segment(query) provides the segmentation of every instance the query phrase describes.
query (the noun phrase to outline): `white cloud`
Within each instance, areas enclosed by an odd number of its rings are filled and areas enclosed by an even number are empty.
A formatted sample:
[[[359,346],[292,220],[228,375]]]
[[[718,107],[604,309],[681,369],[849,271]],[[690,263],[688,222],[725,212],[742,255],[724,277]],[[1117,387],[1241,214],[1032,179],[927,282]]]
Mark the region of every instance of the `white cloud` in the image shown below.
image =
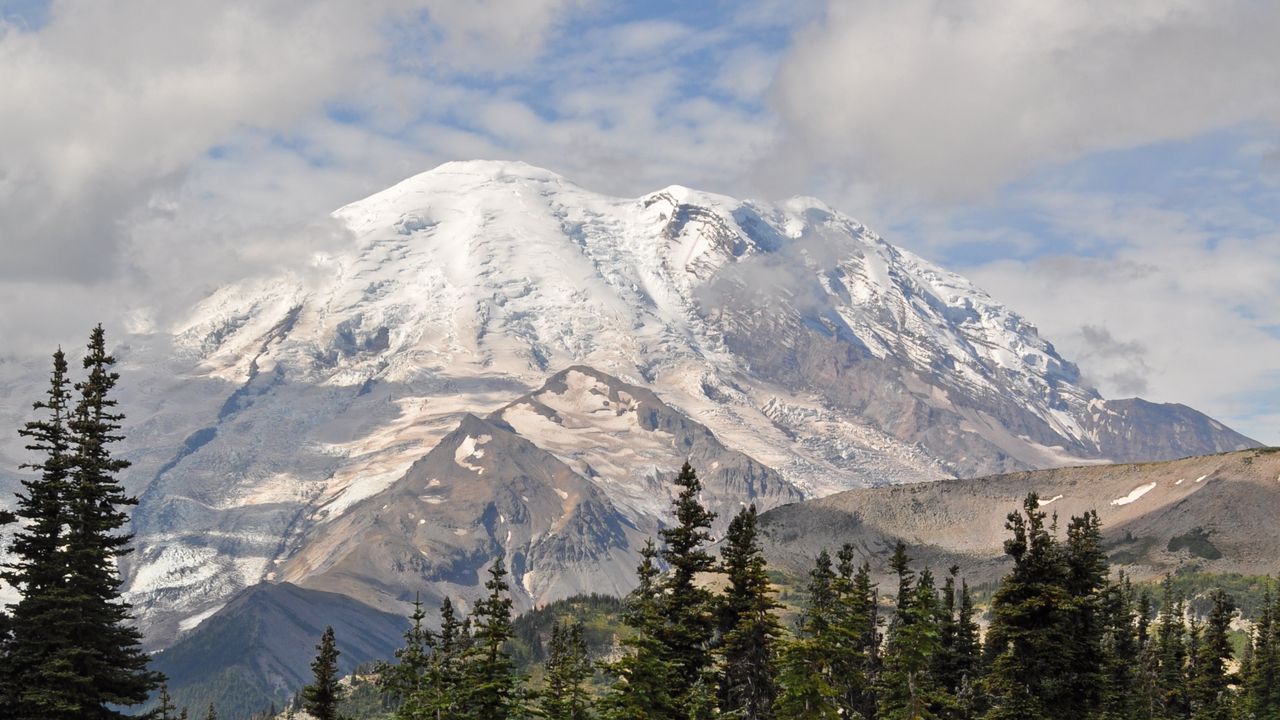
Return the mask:
[[[800,173],[824,167],[846,181],[867,181],[896,195],[948,201],[982,197],[1043,164],[1073,159],[1088,152],[1141,145],[1253,121],[1280,122],[1280,95],[1268,90],[1280,85],[1280,5],[1242,0],[1152,0],[1118,3],[1101,0],[963,0],[946,4],[923,0],[830,0],[825,17],[798,34],[779,75],[775,100],[789,132],[784,150],[804,157]]]
[[[1145,203],[1139,198],[1118,198],[1058,193],[1038,199],[1060,232],[1079,238],[1079,244],[1061,247],[1064,252],[1113,243],[1097,255],[1058,255],[1022,260],[1004,260],[963,269],[976,282],[1039,325],[1065,356],[1079,361],[1087,377],[1108,397],[1140,395],[1154,401],[1186,403],[1263,441],[1280,442],[1280,434],[1264,401],[1266,389],[1278,386],[1275,359],[1280,352],[1280,227],[1273,222],[1269,233],[1245,237],[1225,236],[1203,224],[1211,209],[1171,210]]]

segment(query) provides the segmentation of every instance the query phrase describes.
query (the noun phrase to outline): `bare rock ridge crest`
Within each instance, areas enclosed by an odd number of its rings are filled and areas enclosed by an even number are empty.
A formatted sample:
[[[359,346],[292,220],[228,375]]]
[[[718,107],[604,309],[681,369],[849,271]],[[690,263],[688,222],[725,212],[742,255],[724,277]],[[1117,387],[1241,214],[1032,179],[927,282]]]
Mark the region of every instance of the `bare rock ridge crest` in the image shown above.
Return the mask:
[[[133,518],[138,550],[123,570],[152,645],[163,647],[213,614],[241,589],[285,580],[304,589],[337,592],[397,614],[418,590],[428,602],[445,594],[472,598],[483,567],[498,551],[508,556],[522,608],[585,590],[623,592],[630,587],[638,545],[667,521],[669,476],[689,457],[707,486],[705,499],[724,521],[746,502],[765,509],[852,488],[1091,463],[1156,460],[1252,447],[1257,444],[1188,407],[1102,398],[1032,325],[964,279],[886,242],[859,222],[810,198],[767,204],[672,186],[638,198],[608,197],[521,162],[450,162],[334,212],[350,233],[346,249],[298,259],[297,267],[218,288],[174,328],[121,338],[122,401],[130,423],[127,486],[143,499]],[[36,363],[0,373],[0,411],[15,425],[44,369]],[[16,441],[0,441],[0,462],[15,468],[23,454]]]

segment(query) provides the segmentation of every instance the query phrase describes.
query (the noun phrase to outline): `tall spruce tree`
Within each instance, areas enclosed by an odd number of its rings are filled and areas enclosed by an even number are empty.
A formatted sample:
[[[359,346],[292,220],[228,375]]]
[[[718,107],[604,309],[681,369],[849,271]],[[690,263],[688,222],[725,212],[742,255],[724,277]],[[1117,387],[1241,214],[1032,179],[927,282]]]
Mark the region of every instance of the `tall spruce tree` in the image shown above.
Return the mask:
[[[726,716],[748,720],[772,720],[777,692],[775,680],[775,647],[782,630],[774,611],[781,606],[774,600],[765,562],[758,540],[757,510],[752,505],[739,513],[730,523],[722,552],[722,569],[728,580],[720,605],[720,619],[722,671],[719,692],[719,709]]]
[[[74,459],[69,423],[72,410],[68,366],[61,348],[53,354],[53,368],[45,398],[32,404],[45,417],[27,422],[19,432],[39,461],[21,466],[38,472],[38,476],[21,481],[26,492],[19,493],[16,515],[27,522],[15,534],[9,548],[11,558],[0,573],[0,578],[22,593],[17,603],[11,607],[11,627],[5,654],[0,662],[3,690],[0,700],[14,718],[81,718],[89,709],[94,694],[93,678],[78,671],[78,663],[83,651],[70,631],[78,616],[77,602],[67,586],[67,536],[71,520],[68,507]]]
[[[1231,686],[1234,678],[1228,671],[1228,664],[1232,661],[1233,653],[1229,635],[1231,622],[1236,610],[1233,599],[1220,588],[1211,591],[1212,608],[1202,630],[1192,677],[1189,682],[1189,696],[1193,720],[1231,720],[1235,711],[1234,694]]]
[[[1190,717],[1190,707],[1187,692],[1187,673],[1188,647],[1186,635],[1185,607],[1183,598],[1174,591],[1171,578],[1166,578],[1163,584],[1162,599],[1154,642],[1158,666],[1156,682],[1159,717],[1171,720],[1180,720]]]
[[[415,596],[414,611],[410,616],[411,626],[404,634],[405,645],[395,651],[396,663],[380,663],[377,669],[377,683],[383,694],[388,696],[396,710],[393,716],[399,720],[415,720],[428,717],[426,710],[420,706],[426,697],[428,673],[436,643],[434,635],[423,623],[426,615],[419,598]]]
[[[485,587],[489,593],[476,604],[471,616],[472,634],[471,644],[465,654],[462,678],[463,694],[462,709],[466,717],[478,720],[506,720],[521,711],[521,680],[517,674],[507,646],[512,637],[511,614],[512,605],[503,558],[499,555],[491,565]]]
[[[926,568],[912,589],[909,580],[904,578],[905,571],[899,567],[900,588],[906,588],[912,595],[905,601],[898,599],[899,614],[891,625],[886,642],[878,691],[878,717],[884,720],[930,720],[940,717],[955,704],[932,673],[935,658],[940,654],[939,605],[932,575]]]
[[[1013,560],[1013,569],[1002,581],[992,600],[992,621],[987,638],[987,654],[992,660],[986,683],[992,706],[985,716],[990,720],[1021,720],[1028,718],[1075,720],[1064,711],[1072,703],[1064,696],[1070,692],[1072,681],[1070,653],[1063,650],[1072,646],[1069,635],[1071,598],[1067,589],[1068,569],[1059,546],[1045,525],[1046,514],[1039,510],[1039,497],[1033,493],[1024,500],[1023,513],[1010,513],[1005,526],[1013,536],[1004,542],[1004,550]]]
[[[686,462],[674,482],[680,490],[673,503],[674,525],[659,532],[664,543],[661,557],[670,569],[660,584],[659,605],[664,622],[659,636],[664,648],[664,657],[672,666],[671,693],[678,703],[686,704],[693,684],[704,678],[712,666],[711,644],[716,628],[714,597],[711,591],[696,582],[696,575],[714,570],[715,562],[707,547],[711,540],[710,527],[716,516],[704,508],[699,499],[702,487],[694,469]]]
[[[303,688],[301,692],[303,709],[317,720],[338,720],[340,716],[338,710],[338,706],[345,696],[345,690],[339,682],[337,660],[341,653],[337,648],[333,629],[330,625],[324,631],[317,647],[317,655],[311,664],[313,679],[311,683]]]
[[[1067,638],[1070,644],[1062,650],[1069,656],[1070,686],[1060,700],[1066,704],[1060,711],[1070,717],[1090,717],[1097,713],[1102,704],[1102,691],[1106,684],[1103,645],[1105,629],[1102,604],[1104,594],[1108,587],[1109,566],[1103,547],[1100,519],[1094,510],[1073,518],[1068,523],[1065,549],[1067,572],[1066,590],[1069,596]]]
[[[78,652],[70,670],[82,679],[75,690],[67,692],[67,699],[82,706],[82,718],[124,718],[118,707],[142,703],[163,678],[146,668],[150,657],[140,649],[141,634],[131,622],[131,607],[121,599],[121,580],[117,567],[118,560],[130,552],[131,533],[122,532],[129,519],[124,509],[137,504],[137,500],[127,494],[116,476],[130,464],[112,455],[111,445],[123,439],[120,433],[122,417],[111,394],[120,376],[111,369],[116,360],[107,352],[102,325],[93,329],[82,364],[88,376],[74,387],[80,394],[68,425],[71,434],[72,470],[67,498],[68,530],[66,541],[67,575],[66,588],[77,608],[68,623],[67,632],[76,639]]]
[[[832,658],[836,656],[836,637],[833,631],[838,611],[838,597],[834,586],[836,577],[829,553],[824,550],[819,553],[809,579],[806,606],[797,623],[794,637],[783,645],[779,660],[779,678],[780,690],[775,708],[776,716],[781,720],[834,720],[840,717],[839,692],[835,684]]]
[[[853,545],[845,544],[837,554],[837,574],[833,582],[836,604],[833,622],[832,684],[837,694],[837,701],[842,718],[870,717],[874,714],[876,703],[874,686],[878,668],[880,639],[876,587],[871,580],[869,563],[864,563],[855,570]]]
[[[542,716],[548,720],[588,720],[591,716],[591,697],[586,685],[592,675],[592,666],[587,654],[587,648],[581,622],[564,623],[556,622],[552,628],[549,646],[549,652],[545,667],[545,688],[539,699],[539,708]]]
[[[657,552],[651,540],[641,550],[641,562],[637,570],[638,586],[626,599],[622,619],[631,632],[621,640],[624,652],[620,659],[605,668],[615,679],[600,702],[601,714],[609,720],[634,720],[639,717],[654,720],[672,720],[681,717],[680,708],[671,692],[674,666],[667,658],[660,636],[664,622],[659,609]]]
[[[1280,593],[1274,595],[1269,584],[1264,593],[1264,599],[1255,623],[1251,644],[1253,656],[1246,672],[1242,672],[1242,716],[1256,720],[1280,720]]]

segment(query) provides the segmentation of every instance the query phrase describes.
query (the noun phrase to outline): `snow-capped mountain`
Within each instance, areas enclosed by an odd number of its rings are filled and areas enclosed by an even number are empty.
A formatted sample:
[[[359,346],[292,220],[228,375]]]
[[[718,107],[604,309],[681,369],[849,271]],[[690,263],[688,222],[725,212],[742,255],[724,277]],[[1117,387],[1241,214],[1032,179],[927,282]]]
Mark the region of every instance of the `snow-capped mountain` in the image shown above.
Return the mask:
[[[1254,443],[1188,408],[1103,400],[1031,325],[962,278],[891,245],[852,219],[807,197],[772,206],[673,186],[635,199],[591,193],[552,173],[520,163],[463,162],[444,165],[335,212],[351,233],[346,250],[302,259],[292,272],[224,287],[205,299],[173,333],[127,337],[118,348],[133,467],[126,481],[143,499],[133,518],[139,550],[127,567],[130,592],[158,641],[196,624],[237,590],[265,579],[346,591],[385,607],[411,598],[413,583],[442,582],[438,589],[464,592],[473,578],[471,559],[498,550],[525,557],[520,577],[529,603],[580,587],[575,578],[601,571],[613,590],[626,587],[635,543],[662,523],[666,496],[654,485],[699,451],[708,478],[730,466],[710,488],[725,513],[745,501],[768,506],[852,487],[1088,462],[1155,459],[1244,447]],[[28,373],[1,373],[7,416],[18,417],[38,385],[38,364]],[[501,530],[495,513],[527,524]],[[348,572],[362,556],[377,567]],[[1,460],[21,457],[11,444]]]

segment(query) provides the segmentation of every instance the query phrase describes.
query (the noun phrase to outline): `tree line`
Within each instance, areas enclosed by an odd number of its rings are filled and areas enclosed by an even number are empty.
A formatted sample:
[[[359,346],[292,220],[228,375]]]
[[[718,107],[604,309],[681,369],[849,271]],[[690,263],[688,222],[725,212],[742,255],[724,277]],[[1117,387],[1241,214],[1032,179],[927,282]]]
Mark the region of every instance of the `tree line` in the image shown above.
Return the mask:
[[[625,601],[619,652],[609,662],[590,661],[580,625],[572,621],[553,625],[541,687],[517,673],[506,648],[511,636],[509,586],[501,557],[490,567],[486,595],[464,619],[444,600],[439,632],[426,628],[423,606],[416,602],[404,645],[377,675],[394,720],[500,720],[528,718],[555,720],[838,720],[1280,720],[1280,600],[1269,591],[1238,658],[1231,645],[1233,598],[1219,589],[1211,593],[1212,608],[1203,619],[1189,613],[1186,601],[1166,579],[1159,598],[1110,573],[1097,512],[1071,518],[1062,537],[1033,493],[1007,518],[1004,548],[1013,565],[990,599],[989,623],[983,633],[970,588],[954,566],[940,580],[927,568],[917,569],[900,542],[891,559],[897,593],[883,603],[868,563],[856,564],[852,546],[819,553],[807,579],[799,616],[785,629],[761,548],[756,509],[749,506],[732,519],[717,558],[711,553],[713,515],[698,502],[701,484],[687,463],[675,481],[674,523],[641,551],[637,587]],[[303,707],[320,720],[337,720],[340,695],[332,629],[328,630],[313,667],[317,680],[302,692]],[[608,681],[602,690],[591,681],[602,674]]]

